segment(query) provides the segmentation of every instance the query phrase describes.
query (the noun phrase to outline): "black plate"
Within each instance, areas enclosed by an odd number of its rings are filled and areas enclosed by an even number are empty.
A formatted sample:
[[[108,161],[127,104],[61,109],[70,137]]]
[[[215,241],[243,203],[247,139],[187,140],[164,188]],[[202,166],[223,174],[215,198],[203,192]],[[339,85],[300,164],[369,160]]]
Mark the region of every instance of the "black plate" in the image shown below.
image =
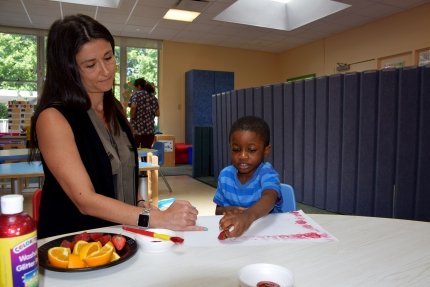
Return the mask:
[[[72,235],[60,238],[51,241],[44,244],[38,248],[38,252],[39,266],[49,270],[61,272],[79,272],[90,271],[107,268],[113,266],[117,265],[129,259],[134,256],[137,250],[137,244],[135,240],[127,236],[123,235],[126,239],[126,243],[124,247],[121,251],[116,251],[120,257],[118,260],[111,262],[107,264],[94,267],[76,268],[61,268],[55,267],[50,265],[48,258],[48,250],[53,247],[57,247],[60,246],[62,241],[65,240],[72,241],[75,235]],[[103,233],[105,234],[116,235],[111,233]]]

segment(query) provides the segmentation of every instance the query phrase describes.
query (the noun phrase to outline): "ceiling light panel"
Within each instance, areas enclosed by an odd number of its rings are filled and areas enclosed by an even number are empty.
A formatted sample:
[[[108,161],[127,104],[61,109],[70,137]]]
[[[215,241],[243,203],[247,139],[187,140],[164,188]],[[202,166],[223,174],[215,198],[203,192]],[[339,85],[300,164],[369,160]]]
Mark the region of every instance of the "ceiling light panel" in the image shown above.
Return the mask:
[[[165,19],[170,20],[183,21],[187,22],[191,22],[201,14],[198,12],[184,10],[176,9],[169,9],[167,13],[162,17]]]

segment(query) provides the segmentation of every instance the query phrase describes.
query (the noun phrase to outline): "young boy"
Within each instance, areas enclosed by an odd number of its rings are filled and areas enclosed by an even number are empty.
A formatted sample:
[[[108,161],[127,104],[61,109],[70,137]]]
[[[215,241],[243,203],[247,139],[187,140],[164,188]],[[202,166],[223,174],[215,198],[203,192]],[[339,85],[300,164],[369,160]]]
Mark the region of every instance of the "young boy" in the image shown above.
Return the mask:
[[[231,158],[232,164],[224,168],[220,173],[218,180],[218,186],[213,200],[216,205],[216,215],[224,215],[220,221],[220,229],[224,230],[224,237],[237,237],[243,234],[255,220],[272,212],[280,212],[280,204],[282,201],[279,176],[270,163],[264,161],[265,157],[271,152],[270,137],[270,130],[267,124],[263,119],[253,116],[246,116],[239,119],[232,125],[229,136],[229,141],[231,152]]]

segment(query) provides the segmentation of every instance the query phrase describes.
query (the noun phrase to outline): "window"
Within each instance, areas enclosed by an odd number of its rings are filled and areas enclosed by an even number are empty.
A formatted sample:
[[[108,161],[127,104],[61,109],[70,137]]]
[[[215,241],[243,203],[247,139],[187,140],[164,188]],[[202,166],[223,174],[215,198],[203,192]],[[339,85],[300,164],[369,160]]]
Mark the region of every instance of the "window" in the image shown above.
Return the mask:
[[[3,59],[0,62],[0,103],[6,103],[11,100],[21,99],[35,103],[37,96],[37,36],[32,35],[0,33],[0,59]]]
[[[45,57],[46,37],[47,31],[32,31],[24,29],[15,30],[14,28],[2,27],[0,33],[0,76],[0,119],[1,119],[7,119],[7,109],[5,105],[9,100],[22,100],[29,101],[33,104],[37,104],[37,96],[41,89],[46,69]],[[131,88],[134,80],[140,77],[142,77],[158,86],[159,52],[161,45],[159,41],[146,39],[124,38],[120,37],[115,39],[117,46],[115,46],[115,56],[117,65],[116,70],[113,90],[115,97],[125,105],[129,102],[125,97],[131,90],[127,90],[127,83],[131,83]],[[2,121],[0,120],[0,132],[7,131],[7,127],[2,127]],[[14,32],[19,30],[19,34]]]

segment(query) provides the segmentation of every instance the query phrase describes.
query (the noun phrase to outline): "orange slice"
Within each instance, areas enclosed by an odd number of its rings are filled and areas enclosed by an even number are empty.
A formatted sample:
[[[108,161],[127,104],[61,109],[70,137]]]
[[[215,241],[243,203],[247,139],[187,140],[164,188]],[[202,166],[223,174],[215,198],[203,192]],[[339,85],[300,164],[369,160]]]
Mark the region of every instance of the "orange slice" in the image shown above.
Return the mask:
[[[84,261],[77,255],[72,253],[72,254],[69,255],[69,259],[67,268],[82,268],[86,267],[86,265]]]
[[[94,267],[102,265],[109,263],[113,253],[115,249],[114,248],[113,244],[110,242],[108,242],[99,250],[92,253],[88,256],[84,258],[83,257],[84,262],[90,267]]]
[[[110,257],[110,262],[116,261],[116,260],[120,259],[120,256],[114,251],[112,254],[111,259]]]
[[[70,248],[62,247],[53,247],[48,250],[48,258],[51,265],[55,267],[63,268],[67,268],[68,266],[69,260],[69,256],[71,252]]]
[[[87,243],[80,248],[79,253],[79,257],[82,259],[87,257],[91,254],[95,252],[100,250],[101,246],[101,244],[98,240],[97,242],[93,242]]]
[[[108,246],[108,248],[113,248],[111,249],[115,250],[114,243],[113,245],[112,241],[108,241],[104,246]]]
[[[83,240],[78,240],[75,244],[73,248],[73,254],[78,255],[79,255],[79,253],[82,247],[86,245],[87,243],[88,245],[88,242]]]

